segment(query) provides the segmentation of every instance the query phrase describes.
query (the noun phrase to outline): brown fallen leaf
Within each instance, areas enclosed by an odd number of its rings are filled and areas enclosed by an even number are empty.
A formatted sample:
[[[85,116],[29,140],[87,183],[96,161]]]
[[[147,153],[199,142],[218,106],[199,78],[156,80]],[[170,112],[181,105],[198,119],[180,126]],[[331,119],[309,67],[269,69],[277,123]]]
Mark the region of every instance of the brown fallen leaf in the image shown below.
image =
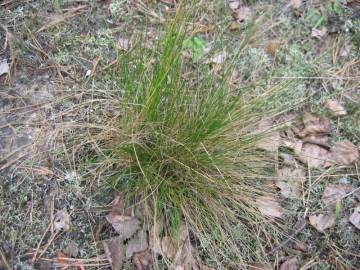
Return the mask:
[[[286,6],[288,8],[294,9],[298,9],[300,8],[302,4],[302,0],[290,0]]]
[[[322,146],[328,146],[329,137],[326,135],[322,135],[312,134],[307,136],[301,139],[303,140],[301,141],[305,142],[315,144]]]
[[[296,165],[296,161],[294,156],[289,154],[284,153],[280,153],[279,155],[282,159],[282,163],[285,165],[293,166]]]
[[[261,134],[262,137],[255,143],[256,147],[271,152],[275,152],[279,149],[281,139],[280,134],[278,131],[271,131],[271,128],[272,130],[274,124],[272,119],[263,119],[254,127],[254,131],[252,132],[256,135],[257,134]]]
[[[331,153],[326,149],[316,144],[304,143],[302,141],[298,141],[294,143],[289,143],[286,145],[294,149],[295,154],[297,155],[299,159],[310,167],[315,168],[326,168],[331,166],[334,165],[334,164]]]
[[[336,100],[328,99],[325,103],[325,107],[330,111],[333,116],[343,116],[347,115],[347,113],[345,109],[340,103],[340,102]]]
[[[322,195],[322,200],[327,207],[334,207],[338,201],[341,201],[351,189],[350,186],[344,184],[340,184],[334,185],[336,184],[330,184],[326,186]]]
[[[360,230],[360,205],[354,208],[354,212],[350,215],[349,220],[356,228]]]
[[[144,251],[148,249],[148,245],[147,234],[145,230],[141,230],[137,232],[134,237],[130,239],[128,243],[126,245],[126,258],[130,259],[133,255],[135,253]]]
[[[311,36],[319,39],[324,38],[322,37],[326,36],[327,32],[327,29],[324,25],[323,27],[319,29],[315,28],[312,29]]]
[[[308,252],[308,246],[305,242],[299,241],[294,241],[293,244],[293,248],[300,251],[304,252]]]
[[[161,248],[163,256],[164,256],[170,260],[172,261],[174,259],[177,252],[177,247],[170,236],[164,236],[161,241]]]
[[[324,233],[325,230],[334,226],[335,224],[335,217],[332,213],[330,214],[325,214],[327,215],[322,214],[318,215],[313,215],[309,217],[309,221],[312,226],[316,228],[316,230],[322,233]]]
[[[134,254],[134,255],[133,259],[137,270],[142,270],[149,269],[149,267],[151,264],[153,260],[153,258],[151,252],[148,250]]]
[[[122,237],[116,237],[103,241],[102,244],[103,244],[105,253],[107,258],[110,263],[111,267],[112,270],[118,270],[122,269],[124,258],[125,260],[125,252],[123,244],[123,240]]]
[[[186,225],[182,224],[179,229],[179,234],[178,238],[179,244],[179,248],[174,258],[173,262],[176,267],[176,269],[191,269],[196,266],[197,263],[196,254],[195,250],[191,244],[190,239],[190,237],[188,229]]]
[[[340,57],[345,57],[349,56],[350,52],[351,52],[352,46],[350,43],[349,45],[345,45],[340,49],[339,54]]]
[[[331,130],[331,125],[329,119],[320,116],[320,117],[315,116],[308,112],[304,114],[303,119],[304,127],[301,131],[295,130],[295,131],[299,137],[303,138],[311,134],[329,134]]]
[[[239,21],[244,21],[250,18],[251,18],[252,14],[253,14],[252,10],[248,7],[244,6],[242,6],[238,8],[240,9],[235,10],[234,15],[235,18]]]
[[[358,148],[354,144],[347,140],[343,141],[341,141],[336,143],[331,149],[331,151],[332,157],[337,164],[342,165],[349,165],[355,162],[359,159],[359,152]]]
[[[295,270],[299,269],[298,260],[296,257],[292,257],[294,258],[291,258],[282,263],[279,269],[282,270]]]
[[[239,29],[240,27],[240,26],[239,22],[235,21],[233,21],[229,23],[228,28],[230,31],[235,31]]]
[[[301,193],[302,182],[304,182],[305,174],[305,173],[302,169],[298,168],[299,169],[294,169],[289,167],[285,167],[283,168],[278,170],[278,178],[276,182],[276,186],[281,189],[280,190],[281,194],[286,198],[296,198],[300,197]]]
[[[276,199],[272,197],[268,196],[262,196],[257,198],[255,203],[257,207],[262,214],[266,216],[280,218],[282,218],[282,216],[284,212],[284,210]]]
[[[112,225],[115,230],[124,240],[129,238],[135,234],[140,228],[140,223],[138,219],[132,216],[124,216],[116,214],[117,213],[110,212],[106,217],[107,221]]]
[[[54,217],[54,228],[55,232],[58,232],[62,230],[67,231],[69,231],[71,226],[71,223],[70,216],[65,208],[62,210],[57,211]]]

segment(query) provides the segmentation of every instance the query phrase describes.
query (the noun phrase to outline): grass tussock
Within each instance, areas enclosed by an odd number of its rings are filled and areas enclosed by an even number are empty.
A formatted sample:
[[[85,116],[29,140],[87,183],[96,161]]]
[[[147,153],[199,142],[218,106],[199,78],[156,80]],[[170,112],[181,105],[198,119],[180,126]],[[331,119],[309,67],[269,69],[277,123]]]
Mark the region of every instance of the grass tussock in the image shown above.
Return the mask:
[[[274,222],[263,217],[255,205],[256,196],[269,195],[275,190],[268,178],[273,175],[275,168],[273,155],[257,148],[257,143],[267,132],[260,133],[253,132],[261,120],[272,117],[281,111],[287,105],[274,107],[273,103],[285,89],[277,86],[254,96],[249,88],[236,94],[230,94],[229,78],[235,59],[222,68],[221,76],[216,76],[204,65],[195,68],[184,59],[182,46],[186,33],[186,20],[180,11],[169,25],[166,32],[157,42],[153,50],[145,49],[140,41],[128,52],[119,52],[119,64],[114,77],[124,94],[120,100],[115,101],[121,108],[121,115],[103,120],[107,128],[102,127],[100,132],[92,132],[92,141],[96,141],[96,158],[92,162],[106,169],[110,184],[124,194],[129,205],[140,203],[146,204],[151,220],[164,220],[169,234],[175,237],[180,223],[185,221],[194,237],[194,242],[217,265],[236,266],[243,265],[251,261],[265,260],[266,249],[277,243],[278,230]],[[245,47],[245,42],[238,47]]]

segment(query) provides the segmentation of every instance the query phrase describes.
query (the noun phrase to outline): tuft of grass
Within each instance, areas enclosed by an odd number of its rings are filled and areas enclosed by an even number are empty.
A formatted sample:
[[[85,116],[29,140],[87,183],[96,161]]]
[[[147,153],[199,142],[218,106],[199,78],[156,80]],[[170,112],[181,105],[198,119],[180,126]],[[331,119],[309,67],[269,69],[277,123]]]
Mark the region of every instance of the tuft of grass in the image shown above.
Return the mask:
[[[275,195],[275,190],[271,180],[276,167],[273,154],[257,148],[257,142],[265,137],[268,131],[260,133],[254,132],[260,121],[272,117],[286,109],[286,104],[279,106],[272,106],[287,89],[288,85],[278,85],[255,95],[251,88],[245,89],[236,95],[231,95],[229,80],[236,57],[217,76],[205,66],[198,66],[194,71],[194,66],[187,63],[182,54],[184,41],[187,37],[187,24],[186,13],[183,9],[177,13],[153,49],[146,49],[140,39],[129,52],[118,52],[119,64],[113,74],[124,96],[115,102],[121,109],[121,114],[103,121],[108,128],[103,127],[97,132],[92,131],[92,141],[96,142],[95,152],[96,160],[93,164],[107,169],[110,185],[124,193],[128,206],[140,203],[145,204],[150,220],[165,220],[166,234],[176,237],[179,226],[182,222],[186,223],[195,239],[194,244],[206,254],[205,258],[211,258],[210,263],[220,267],[243,266],[252,261],[266,261],[266,252],[277,243],[279,235],[279,224],[262,216],[255,205],[256,197],[264,195]],[[251,36],[251,29],[239,47],[237,58]]]

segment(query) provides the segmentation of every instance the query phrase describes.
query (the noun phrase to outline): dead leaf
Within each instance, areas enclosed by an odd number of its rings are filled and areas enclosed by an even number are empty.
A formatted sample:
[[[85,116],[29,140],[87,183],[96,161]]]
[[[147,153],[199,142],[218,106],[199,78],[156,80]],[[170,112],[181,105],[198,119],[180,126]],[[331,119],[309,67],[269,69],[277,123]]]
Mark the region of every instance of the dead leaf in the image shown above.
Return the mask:
[[[345,109],[340,103],[340,102],[336,100],[328,99],[325,103],[325,107],[330,111],[333,116],[343,116],[347,115],[347,113]]]
[[[212,63],[217,64],[221,64],[225,62],[227,55],[225,52],[221,52],[223,53],[219,53],[212,57],[210,61]]]
[[[295,131],[299,137],[303,138],[311,134],[329,134],[331,130],[331,125],[329,119],[328,119],[324,117],[319,117],[315,116],[308,112],[304,114],[303,119],[304,127],[301,131],[295,130]]]
[[[143,270],[148,269],[151,264],[153,260],[153,258],[151,252],[148,250],[147,250],[134,254],[134,255],[133,259],[137,270]]]
[[[339,54],[340,57],[346,57],[350,54],[352,47],[352,46],[350,43],[349,45],[345,45],[340,49]]]
[[[124,216],[116,214],[117,213],[110,212],[106,217],[106,218],[116,231],[124,240],[129,238],[135,234],[140,228],[140,223],[138,219],[132,216]]]
[[[145,230],[141,230],[137,232],[133,238],[129,240],[129,241],[126,245],[126,258],[130,259],[133,255],[134,253],[141,252],[147,250],[148,247],[147,234]]]
[[[333,162],[331,153],[326,149],[316,144],[304,143],[301,141],[296,141],[295,143],[291,143],[287,145],[292,148],[293,148],[295,153],[301,161],[308,165],[309,167],[316,168],[326,168],[331,166],[334,164]]]
[[[173,260],[177,252],[177,248],[175,243],[173,241],[170,236],[164,236],[161,241],[161,246],[162,254],[167,258],[170,260]]]
[[[242,6],[234,12],[234,17],[239,21],[244,21],[248,19],[252,16],[253,12],[252,11],[249,7],[243,6]]]
[[[236,21],[233,21],[229,23],[228,28],[230,31],[235,31],[239,29],[240,28],[240,24]]]
[[[307,244],[301,241],[294,241],[293,246],[294,249],[304,252],[308,252],[308,248]]]
[[[255,144],[258,148],[269,151],[270,152],[276,152],[278,149],[280,145],[281,138],[280,137],[280,133],[277,131],[270,131],[273,127],[273,120],[269,119],[262,119],[254,128],[253,134],[258,134],[262,136]]]
[[[174,258],[173,262],[176,267],[182,267],[185,269],[191,269],[195,266],[197,261],[195,257],[195,251],[191,244],[190,239],[190,237],[188,229],[186,225],[182,224],[179,229],[179,234],[178,238],[179,248]]]
[[[77,257],[79,250],[78,251],[78,246],[75,242],[71,241],[66,247],[63,251],[65,255],[70,256],[68,257],[73,257],[73,258]]]
[[[122,269],[124,258],[125,260],[125,254],[122,237],[116,237],[103,241],[104,250],[107,258],[111,265],[111,269],[114,270],[118,270]]]
[[[129,50],[130,46],[130,43],[128,38],[124,37],[119,37],[117,41],[117,45],[116,43],[118,49],[123,50]]]
[[[295,270],[299,269],[298,260],[296,257],[292,257],[294,258],[291,258],[287,260],[283,263],[281,264],[280,269],[281,270]]]
[[[331,149],[332,156],[335,162],[340,165],[349,165],[355,162],[359,159],[359,151],[358,149],[354,144],[347,140],[343,141],[341,141],[336,143]]]
[[[268,196],[261,196],[256,199],[256,203],[255,203],[257,207],[262,214],[266,216],[280,218],[282,217],[284,210],[279,203],[280,202],[277,202],[275,198]]]
[[[238,7],[239,9],[240,3],[239,1],[233,1],[229,3],[229,6],[231,10],[236,10]]]
[[[350,216],[349,220],[356,228],[360,230],[360,206],[356,206],[358,207],[355,207],[354,211]]]
[[[309,221],[312,226],[316,228],[316,230],[322,233],[324,233],[324,229],[325,230],[334,226],[335,224],[335,217],[333,214],[329,214],[323,215],[325,214],[322,214],[318,215],[313,215],[309,217]]]
[[[54,221],[54,230],[57,232],[62,231],[60,230],[68,231],[70,230],[71,224],[70,216],[65,208],[64,210],[60,210],[55,214]]]
[[[10,69],[8,64],[6,60],[1,60],[0,63],[0,76],[4,74],[8,74]]]
[[[161,242],[160,235],[162,233],[163,229],[163,222],[161,221],[157,221],[151,228],[149,231],[149,243],[151,246],[151,250],[156,254],[162,254]]]
[[[286,6],[287,8],[298,9],[299,9],[302,4],[302,0],[290,0],[288,4]]]
[[[278,178],[276,182],[276,186],[281,189],[280,190],[281,194],[286,198],[297,198],[301,196],[301,192],[302,182],[304,181],[305,175],[304,171],[301,169],[294,169],[289,167],[285,167],[283,168],[278,170]]]
[[[315,28],[312,29],[311,36],[319,39],[323,38],[327,33],[327,29],[324,25],[323,27],[319,29]]]
[[[326,186],[322,195],[322,199],[324,203],[327,207],[331,207],[335,206],[337,202],[342,200],[350,190],[350,186],[344,184],[340,184],[334,185],[336,184],[330,184]]]
[[[307,136],[301,139],[303,140],[301,141],[305,142],[315,144],[322,146],[328,146],[329,137],[326,135],[325,135],[312,134]]]
[[[280,46],[280,42],[276,41],[270,41],[270,42],[266,44],[265,51],[269,54],[274,57],[276,54]]]

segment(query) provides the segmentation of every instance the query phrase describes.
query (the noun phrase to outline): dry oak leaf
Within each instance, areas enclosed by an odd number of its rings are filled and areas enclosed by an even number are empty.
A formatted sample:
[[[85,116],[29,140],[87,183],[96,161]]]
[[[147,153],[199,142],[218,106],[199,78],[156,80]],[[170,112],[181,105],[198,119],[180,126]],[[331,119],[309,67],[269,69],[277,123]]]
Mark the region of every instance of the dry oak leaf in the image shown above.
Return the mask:
[[[316,145],[324,146],[328,147],[329,137],[326,135],[324,135],[312,134],[307,136],[301,139],[303,140],[301,141],[313,144],[318,144]]]
[[[279,149],[281,139],[280,134],[278,131],[272,131],[273,125],[273,120],[271,119],[262,119],[254,128],[254,130],[253,134],[261,136],[255,144],[258,148],[269,151],[270,152],[275,152]]]
[[[284,210],[276,199],[272,197],[268,196],[261,196],[257,198],[255,203],[257,207],[262,214],[266,216],[280,218],[282,217]]]
[[[315,168],[326,168],[331,166],[334,165],[331,153],[326,149],[316,144],[304,143],[302,141],[298,141],[294,143],[289,143],[286,145],[294,149],[295,154],[299,157],[299,159],[310,167]]]
[[[68,231],[70,230],[71,224],[70,216],[65,208],[64,210],[60,210],[55,214],[54,221],[54,230],[57,232],[62,231],[60,230]]]
[[[122,269],[124,258],[125,260],[125,252],[123,244],[123,239],[120,237],[117,237],[106,240],[102,242],[106,256],[109,262],[110,262],[111,268],[113,270],[118,270]]]
[[[350,190],[351,189],[350,186],[343,184],[334,185],[336,184],[331,184],[326,186],[324,191],[322,195],[322,200],[327,207],[335,206],[337,202],[343,199]]]
[[[309,221],[312,226],[316,228],[316,230],[322,233],[324,233],[325,230],[334,226],[335,224],[335,217],[332,213],[330,214],[325,214],[327,215],[322,214],[318,215],[313,215],[309,217]]]
[[[278,170],[278,178],[276,182],[276,186],[281,189],[280,190],[281,194],[286,198],[296,198],[300,197],[301,193],[302,182],[304,182],[305,174],[305,173],[302,169],[298,168],[299,169],[294,169],[289,167],[285,167],[283,168]]]
[[[135,234],[140,228],[140,223],[138,219],[132,216],[124,216],[116,214],[117,213],[110,212],[106,217],[107,221],[112,225],[115,230],[124,240],[129,238]]]
[[[358,207],[355,207],[354,212],[350,215],[349,220],[356,228],[360,230],[360,206],[356,206]]]
[[[326,35],[327,33],[327,28],[323,26],[323,27],[319,29],[315,28],[312,29],[311,36],[316,38],[320,39]]]
[[[153,260],[153,257],[150,251],[149,250],[145,250],[147,251],[144,251],[134,254],[134,258],[133,259],[137,270],[141,270],[148,269],[151,264]]]
[[[332,157],[337,164],[342,165],[349,165],[353,163],[359,159],[359,151],[358,149],[354,144],[347,140],[343,141],[341,141],[336,143],[331,149]]]
[[[129,241],[126,245],[126,258],[130,259],[133,255],[135,253],[141,252],[146,250],[148,249],[148,245],[147,234],[145,230],[141,230],[137,232],[134,237],[129,240]]]
[[[234,13],[234,17],[239,21],[244,21],[248,19],[252,16],[253,12],[252,11],[249,7],[243,6],[239,7]]]
[[[347,111],[345,109],[340,103],[339,101],[331,99],[327,99],[325,103],[325,107],[330,111],[333,116],[343,116],[347,115]]]
[[[329,119],[328,119],[324,117],[319,117],[315,116],[310,113],[306,112],[303,117],[304,128],[303,129],[299,131],[295,131],[299,137],[303,138],[311,134],[329,134],[331,130],[331,125]]]
[[[290,0],[288,4],[286,6],[287,8],[298,9],[299,9],[302,4],[302,0]]]
[[[282,263],[279,269],[280,270],[295,270],[299,269],[298,260],[296,257],[292,257],[294,258],[291,258]]]

